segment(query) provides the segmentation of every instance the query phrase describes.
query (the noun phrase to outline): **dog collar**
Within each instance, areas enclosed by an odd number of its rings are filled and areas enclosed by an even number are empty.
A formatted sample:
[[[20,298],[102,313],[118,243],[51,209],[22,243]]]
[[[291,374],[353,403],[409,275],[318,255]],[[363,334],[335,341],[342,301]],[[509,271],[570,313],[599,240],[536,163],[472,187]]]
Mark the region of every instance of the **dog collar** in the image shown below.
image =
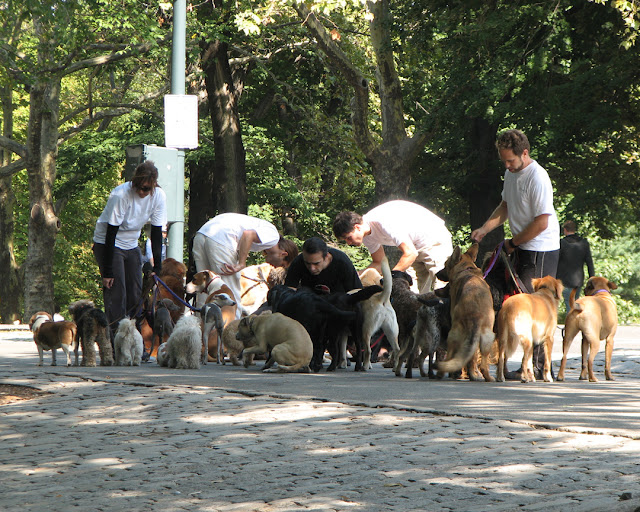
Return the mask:
[[[213,277],[208,280],[205,285],[205,290],[208,290],[209,285],[215,280],[221,277],[217,275],[212,273],[213,275]]]
[[[596,291],[592,294],[594,295],[601,292],[605,292],[611,294],[611,291],[607,289],[600,289]]]

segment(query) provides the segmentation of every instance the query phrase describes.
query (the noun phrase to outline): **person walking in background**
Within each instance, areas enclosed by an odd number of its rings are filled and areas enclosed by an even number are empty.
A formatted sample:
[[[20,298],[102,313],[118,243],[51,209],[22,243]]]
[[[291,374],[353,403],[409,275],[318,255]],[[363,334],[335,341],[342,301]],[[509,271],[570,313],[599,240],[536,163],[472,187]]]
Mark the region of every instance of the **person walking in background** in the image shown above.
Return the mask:
[[[560,253],[557,272],[557,277],[564,283],[563,296],[567,314],[570,310],[569,299],[572,290],[576,290],[575,298],[579,298],[580,290],[584,283],[584,266],[587,265],[588,277],[593,277],[595,274],[589,241],[588,240],[576,234],[577,227],[575,222],[571,220],[567,220],[563,225],[564,236],[560,242]]]
[[[112,330],[112,340],[118,323],[122,318],[135,316],[141,304],[142,281],[141,254],[138,244],[142,229],[147,222],[151,224],[150,236],[154,258],[153,272],[159,273],[161,269],[162,235],[162,226],[167,224],[166,193],[157,185],[158,171],[153,161],[146,160],[137,167],[131,181],[117,186],[111,193],[105,207],[96,224],[93,237],[93,251],[102,277],[105,311]]]

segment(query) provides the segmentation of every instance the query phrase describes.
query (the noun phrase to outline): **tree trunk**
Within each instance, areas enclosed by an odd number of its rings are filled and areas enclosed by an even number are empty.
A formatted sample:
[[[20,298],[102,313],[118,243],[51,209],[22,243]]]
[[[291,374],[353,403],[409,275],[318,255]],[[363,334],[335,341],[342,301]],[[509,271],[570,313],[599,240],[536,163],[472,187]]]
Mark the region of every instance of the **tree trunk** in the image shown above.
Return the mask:
[[[42,310],[54,313],[54,291],[53,276],[54,246],[57,233],[60,228],[60,222],[55,211],[52,193],[52,188],[56,175],[58,123],[60,100],[60,79],[33,85],[30,94],[30,112],[27,147],[28,158],[27,163],[31,212],[29,221],[27,258],[24,264],[24,317],[26,321],[37,311]]]
[[[19,268],[16,262],[13,246],[14,232],[14,215],[13,210],[15,202],[15,198],[12,187],[12,177],[0,178],[0,322],[8,324],[20,319],[20,300],[21,294],[19,274]],[[0,89],[3,118],[2,134],[6,137],[11,139],[13,132],[13,110],[11,86],[6,85]],[[11,162],[10,152],[6,150],[0,150],[2,155],[2,166],[7,166]]]
[[[216,41],[209,44],[204,52],[202,60],[214,136],[215,162],[213,169],[213,183],[212,196],[213,210],[217,213],[230,212],[247,213],[247,203],[245,154],[238,111],[238,102],[242,88],[242,84],[234,81],[228,59],[227,43]]]
[[[472,147],[469,162],[469,171],[466,177],[465,184],[466,194],[469,206],[471,231],[478,228],[487,220],[501,201],[502,181],[502,173],[495,145],[497,126],[481,118],[475,118],[471,120],[470,139]],[[485,252],[492,252],[495,247],[504,237],[504,228],[500,226],[485,236],[481,243],[477,258],[481,262]]]
[[[376,74],[382,122],[382,140],[379,144],[371,134],[369,128],[369,84],[365,76],[335,42],[331,35],[304,3],[297,3],[293,6],[321,49],[328,57],[334,68],[338,70],[353,88],[354,96],[351,103],[354,137],[358,146],[371,166],[376,184],[376,198],[378,203],[392,199],[407,198],[410,184],[412,165],[420,151],[424,148],[428,136],[417,131],[411,138],[407,134],[404,119],[401,84],[396,71],[391,34],[392,21],[389,10],[389,0],[369,0],[367,4],[372,16],[370,27],[370,39],[376,58]]]
[[[216,188],[213,170],[215,164],[213,159],[213,155],[206,154],[195,162],[189,163],[189,206],[187,234],[187,239],[193,237],[206,221],[216,215],[217,210],[214,204],[214,192]]]

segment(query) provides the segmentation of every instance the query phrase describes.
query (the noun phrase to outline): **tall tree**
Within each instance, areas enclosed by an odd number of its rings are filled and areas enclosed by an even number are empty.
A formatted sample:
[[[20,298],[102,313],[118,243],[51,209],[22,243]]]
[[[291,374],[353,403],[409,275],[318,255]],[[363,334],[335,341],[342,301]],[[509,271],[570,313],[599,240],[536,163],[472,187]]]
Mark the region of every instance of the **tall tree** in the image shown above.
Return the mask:
[[[369,39],[375,58],[374,74],[377,82],[376,90],[379,97],[381,124],[380,142],[370,129],[370,89],[369,71],[360,69],[349,55],[344,52],[337,41],[339,34],[337,29],[327,30],[315,13],[304,3],[293,2],[293,6],[316,41],[320,49],[326,54],[335,70],[341,74],[351,86],[354,94],[351,104],[353,129],[356,142],[372,169],[376,184],[376,198],[378,202],[394,198],[406,198],[411,184],[412,164],[419,153],[423,150],[428,138],[427,134],[417,129],[410,136],[406,125],[401,83],[396,69],[394,47],[391,36],[392,20],[388,0],[366,1],[369,21]]]
[[[24,142],[1,138],[0,145],[21,157],[0,170],[0,177],[7,177],[22,169],[27,169],[30,209],[27,257],[23,265],[24,277],[24,317],[28,318],[39,309],[53,311],[53,249],[60,226],[58,215],[60,205],[56,205],[53,190],[57,172],[56,163],[59,144],[66,138],[104,119],[131,109],[129,107],[117,113],[111,104],[94,103],[92,94],[86,94],[75,100],[69,98],[70,107],[66,106],[61,117],[63,90],[67,85],[66,79],[71,76],[86,77],[86,70],[108,66],[148,52],[157,46],[158,42],[148,37],[158,25],[155,10],[149,13],[140,12],[139,7],[129,9],[125,2],[114,5],[86,0],[73,0],[65,2],[9,1],[0,10],[4,27],[17,26],[19,33],[12,41],[5,42],[0,53],[0,62],[15,84],[25,88],[29,95],[29,118]],[[142,37],[136,31],[151,21],[151,26]],[[100,112],[95,111],[100,106]]]

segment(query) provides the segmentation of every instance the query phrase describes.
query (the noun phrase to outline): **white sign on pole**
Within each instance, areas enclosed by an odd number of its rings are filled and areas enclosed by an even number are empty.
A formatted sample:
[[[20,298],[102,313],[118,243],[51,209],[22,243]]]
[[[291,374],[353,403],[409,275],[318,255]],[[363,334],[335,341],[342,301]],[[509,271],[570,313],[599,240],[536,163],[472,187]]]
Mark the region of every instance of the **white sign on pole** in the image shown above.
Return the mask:
[[[198,147],[198,100],[196,95],[165,95],[164,100],[165,122],[165,144],[166,148],[191,149]]]

